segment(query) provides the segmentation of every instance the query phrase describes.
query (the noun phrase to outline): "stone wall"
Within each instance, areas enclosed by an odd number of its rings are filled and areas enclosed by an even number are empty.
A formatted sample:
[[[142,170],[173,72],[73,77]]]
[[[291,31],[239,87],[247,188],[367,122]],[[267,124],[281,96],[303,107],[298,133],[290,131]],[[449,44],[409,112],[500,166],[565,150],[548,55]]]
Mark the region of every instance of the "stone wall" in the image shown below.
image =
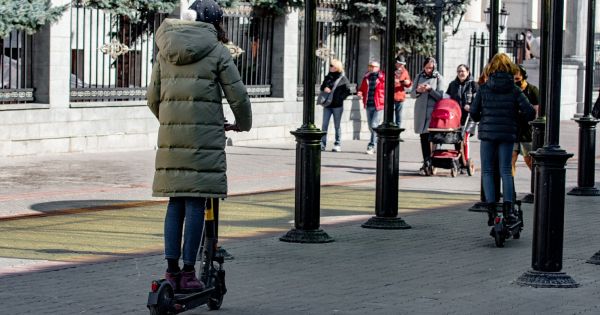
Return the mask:
[[[70,50],[70,14],[64,14],[60,21],[36,34],[34,69],[36,76],[35,96],[38,104],[0,105],[0,156],[13,156],[56,153],[153,149],[156,144],[158,123],[143,102],[73,103],[69,102]],[[277,18],[275,31],[276,39],[273,51],[273,98],[253,99],[254,128],[248,133],[228,133],[230,145],[259,145],[279,143],[293,143],[296,139],[289,133],[302,125],[302,102],[297,96],[298,26],[298,11],[292,11],[286,17]],[[485,31],[485,25],[479,20],[475,11],[472,18],[463,21],[460,31],[453,36],[447,36],[445,42],[445,66],[444,73],[448,81],[454,78],[456,65],[468,62],[468,40],[473,31]],[[355,139],[366,140],[369,136],[364,109],[356,96],[346,99],[342,123],[343,140]],[[577,66],[565,65],[563,69],[563,87],[561,119],[571,119],[577,110]],[[369,29],[362,29],[360,37],[359,72],[364,71],[369,60],[379,56],[379,40],[372,37]],[[402,127],[406,129],[401,138],[418,138],[413,132],[413,116],[414,100],[409,98],[405,103]],[[315,125],[321,128],[322,112],[321,107],[317,106],[315,110]],[[533,83],[537,72],[535,65],[531,65],[530,76]],[[227,119],[234,121],[228,106],[224,103]],[[69,0],[52,0],[53,5],[68,4]],[[333,132],[333,121],[328,129]],[[331,131],[328,137],[334,138]]]

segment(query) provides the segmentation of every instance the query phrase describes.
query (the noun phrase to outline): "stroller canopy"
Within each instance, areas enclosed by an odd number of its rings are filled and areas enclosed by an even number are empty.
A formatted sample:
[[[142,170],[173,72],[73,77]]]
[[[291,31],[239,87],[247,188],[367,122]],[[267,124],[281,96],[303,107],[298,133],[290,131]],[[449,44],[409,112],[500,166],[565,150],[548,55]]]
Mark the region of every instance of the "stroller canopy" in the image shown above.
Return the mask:
[[[429,126],[430,129],[439,129],[456,130],[461,128],[461,109],[459,103],[454,100],[450,98],[438,100],[434,106]]]

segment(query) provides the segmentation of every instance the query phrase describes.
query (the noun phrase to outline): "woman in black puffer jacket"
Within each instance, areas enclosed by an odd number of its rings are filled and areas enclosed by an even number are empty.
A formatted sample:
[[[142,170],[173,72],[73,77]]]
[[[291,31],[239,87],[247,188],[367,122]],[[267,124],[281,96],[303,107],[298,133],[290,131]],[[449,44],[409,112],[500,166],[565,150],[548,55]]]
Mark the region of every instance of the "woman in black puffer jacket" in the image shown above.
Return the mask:
[[[475,121],[479,121],[479,129],[478,136],[481,141],[480,154],[482,169],[482,179],[485,199],[489,206],[490,213],[495,213],[495,204],[496,200],[494,178],[494,164],[498,161],[502,181],[503,203],[504,213],[511,213],[514,196],[514,186],[511,165],[512,151],[514,144],[517,140],[517,119],[519,115],[528,121],[534,120],[535,112],[525,95],[514,83],[513,75],[519,71],[518,66],[514,64],[506,54],[500,53],[495,55],[485,69],[483,74],[489,79],[480,88],[470,108],[470,114]],[[492,217],[487,224],[492,225]]]
[[[343,101],[350,95],[349,84],[350,84],[349,80],[345,77],[343,65],[340,60],[332,59],[330,62],[330,71],[325,77],[321,85],[320,90],[330,93],[331,102],[327,104],[323,104],[323,116],[322,131],[327,132],[331,116],[333,116],[335,132],[335,141],[332,151],[337,152],[341,152],[341,119],[343,111]],[[324,151],[326,149],[327,137],[326,133],[321,140],[321,150]]]

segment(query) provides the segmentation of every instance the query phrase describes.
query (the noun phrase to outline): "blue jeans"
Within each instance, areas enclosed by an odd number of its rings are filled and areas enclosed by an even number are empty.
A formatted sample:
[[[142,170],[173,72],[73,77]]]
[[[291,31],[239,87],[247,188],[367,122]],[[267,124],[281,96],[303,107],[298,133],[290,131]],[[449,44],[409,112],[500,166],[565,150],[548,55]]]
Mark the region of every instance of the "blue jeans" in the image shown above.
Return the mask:
[[[395,124],[400,128],[401,126],[402,118],[403,102],[394,102],[395,120]]]
[[[343,107],[336,107],[332,108],[328,107],[323,107],[323,116],[322,131],[327,132],[328,130],[329,122],[332,115],[333,115],[334,124],[335,132],[335,140],[334,145],[341,145],[341,118],[343,110]],[[326,147],[327,137],[326,133],[321,140],[321,145],[324,149]]]
[[[185,233],[183,233],[183,262],[187,265],[194,265],[195,263],[202,235],[204,222],[204,213],[206,206],[206,198],[198,197],[171,197],[168,203],[164,226],[165,258],[170,259],[179,259],[181,252],[182,233],[185,225]]]
[[[368,146],[368,148],[373,148],[377,142],[377,135],[374,129],[380,125],[383,114],[383,110],[377,111],[374,106],[372,107],[367,107],[366,109],[368,126],[371,134],[370,136],[370,140]]]
[[[486,202],[491,203],[496,201],[494,179],[495,162],[498,161],[500,174],[502,183],[503,202],[513,202],[514,196],[514,185],[512,173],[512,152],[514,144],[513,142],[490,141],[482,140],[480,146],[480,153],[482,173],[482,178],[483,186]]]

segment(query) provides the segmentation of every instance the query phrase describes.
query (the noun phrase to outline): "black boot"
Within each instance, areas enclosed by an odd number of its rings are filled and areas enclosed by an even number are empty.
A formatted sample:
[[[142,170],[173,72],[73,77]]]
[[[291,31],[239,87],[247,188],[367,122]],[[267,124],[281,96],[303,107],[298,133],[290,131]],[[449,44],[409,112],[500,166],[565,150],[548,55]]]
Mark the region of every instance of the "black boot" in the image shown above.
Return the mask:
[[[493,226],[494,224],[494,219],[496,216],[496,204],[494,203],[488,203],[487,205],[488,219],[488,223],[487,221],[488,226]]]
[[[505,201],[504,203],[503,201],[503,214],[507,221],[510,226],[518,221],[518,219],[513,208],[513,204],[514,203]]]

